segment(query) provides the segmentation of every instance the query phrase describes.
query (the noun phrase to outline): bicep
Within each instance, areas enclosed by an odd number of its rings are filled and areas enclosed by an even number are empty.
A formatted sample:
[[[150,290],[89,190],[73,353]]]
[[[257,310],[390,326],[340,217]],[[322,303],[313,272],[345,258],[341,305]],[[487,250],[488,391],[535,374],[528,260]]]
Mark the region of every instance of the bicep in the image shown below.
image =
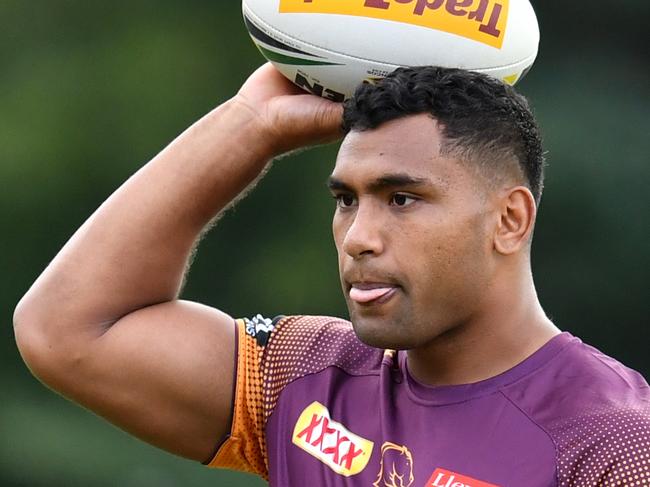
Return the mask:
[[[76,368],[75,377],[68,385],[68,395],[119,427],[152,444],[176,454],[200,461],[209,459],[220,439],[229,431],[232,399],[235,344],[235,328],[231,317],[213,308],[186,301],[172,301],[138,310],[120,319],[91,344]]]

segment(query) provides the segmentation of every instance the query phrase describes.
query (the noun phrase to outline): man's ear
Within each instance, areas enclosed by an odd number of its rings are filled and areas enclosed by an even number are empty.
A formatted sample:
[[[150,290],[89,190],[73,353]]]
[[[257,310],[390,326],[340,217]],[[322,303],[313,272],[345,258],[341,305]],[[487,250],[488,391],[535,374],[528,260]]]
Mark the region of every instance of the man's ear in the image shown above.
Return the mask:
[[[518,252],[527,245],[531,236],[535,221],[537,208],[535,200],[531,192],[527,187],[521,186],[506,189],[499,200],[500,211],[498,223],[494,239],[494,247],[496,251],[503,255],[510,255]]]

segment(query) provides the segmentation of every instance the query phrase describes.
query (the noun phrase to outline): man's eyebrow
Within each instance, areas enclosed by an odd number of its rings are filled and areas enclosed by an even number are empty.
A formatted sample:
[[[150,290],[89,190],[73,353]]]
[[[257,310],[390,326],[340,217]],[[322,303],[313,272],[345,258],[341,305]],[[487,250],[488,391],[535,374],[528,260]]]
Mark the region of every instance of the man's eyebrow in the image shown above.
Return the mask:
[[[421,186],[427,184],[431,184],[430,180],[426,178],[419,178],[411,176],[407,174],[399,173],[393,174],[385,174],[372,181],[367,185],[367,189],[371,191],[379,191],[393,188]],[[327,181],[327,185],[330,190],[348,191],[352,191],[351,187],[341,180],[333,176],[330,176]]]
[[[405,187],[415,187],[424,185],[431,182],[426,178],[417,178],[406,174],[396,173],[394,174],[387,174],[380,177],[368,184],[368,189],[372,191],[376,191],[394,188]]]
[[[329,176],[326,181],[326,184],[329,189],[333,191],[339,190],[342,191],[350,191],[350,187],[342,181],[338,179],[333,176]]]

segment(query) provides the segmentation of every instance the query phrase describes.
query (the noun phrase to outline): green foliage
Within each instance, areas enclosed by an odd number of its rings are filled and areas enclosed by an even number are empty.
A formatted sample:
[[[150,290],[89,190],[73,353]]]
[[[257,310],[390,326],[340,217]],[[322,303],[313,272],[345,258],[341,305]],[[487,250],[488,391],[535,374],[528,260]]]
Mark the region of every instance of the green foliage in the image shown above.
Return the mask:
[[[260,485],[247,477],[210,470],[149,448],[44,389],[29,375],[16,352],[10,322],[14,305],[71,234],[116,187],[191,122],[233,94],[247,75],[262,61],[241,23],[238,2],[176,1],[103,2],[96,0],[25,1],[7,0],[0,3],[0,249],[0,307],[5,325],[0,332],[0,360],[4,391],[0,405],[0,481],[4,485],[135,485]],[[540,58],[520,87],[535,106],[548,146],[548,176],[533,251],[533,264],[541,301],[557,324],[648,375],[646,295],[649,264],[648,198],[650,131],[648,117],[650,77],[645,52],[649,3],[638,0],[615,4],[599,0],[591,3],[535,2],[543,32]],[[336,146],[327,146],[279,161],[253,194],[230,212],[201,244],[184,296],[220,307],[235,315],[294,313],[346,314],[340,294],[329,220],[333,205],[323,185],[336,157]]]

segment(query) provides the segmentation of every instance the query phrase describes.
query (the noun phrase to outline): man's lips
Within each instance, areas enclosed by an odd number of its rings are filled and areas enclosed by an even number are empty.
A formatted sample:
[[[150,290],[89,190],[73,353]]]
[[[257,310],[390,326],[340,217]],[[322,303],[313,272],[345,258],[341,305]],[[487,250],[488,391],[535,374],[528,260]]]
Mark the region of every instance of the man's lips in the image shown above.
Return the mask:
[[[352,283],[349,292],[349,296],[351,300],[362,304],[374,302],[383,302],[389,299],[397,289],[397,285],[386,283],[371,283],[365,282],[363,283]]]

